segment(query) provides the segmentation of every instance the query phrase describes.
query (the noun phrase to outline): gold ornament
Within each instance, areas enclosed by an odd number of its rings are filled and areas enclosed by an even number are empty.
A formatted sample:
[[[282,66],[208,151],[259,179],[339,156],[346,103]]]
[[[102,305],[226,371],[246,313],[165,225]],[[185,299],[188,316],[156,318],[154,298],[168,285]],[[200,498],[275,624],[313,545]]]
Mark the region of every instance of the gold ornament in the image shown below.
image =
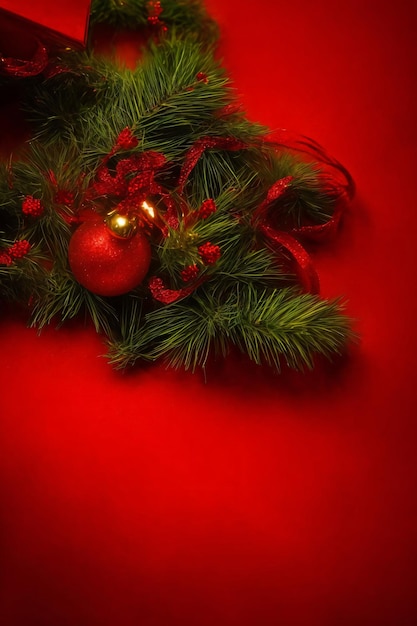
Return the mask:
[[[111,230],[112,234],[121,239],[127,239],[132,237],[135,233],[137,229],[137,217],[134,215],[123,215],[119,213],[115,209],[107,214],[105,222],[106,222],[107,227]]]

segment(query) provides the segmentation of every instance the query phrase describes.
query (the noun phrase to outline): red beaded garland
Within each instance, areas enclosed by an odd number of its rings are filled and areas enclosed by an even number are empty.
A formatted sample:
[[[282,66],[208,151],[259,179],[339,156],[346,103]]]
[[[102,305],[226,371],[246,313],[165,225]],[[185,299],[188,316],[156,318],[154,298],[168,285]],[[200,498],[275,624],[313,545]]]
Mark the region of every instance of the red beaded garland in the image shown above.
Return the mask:
[[[105,296],[116,296],[124,294],[130,291],[141,283],[148,271],[151,259],[151,248],[147,238],[140,229],[131,237],[123,239],[114,235],[104,221],[97,222],[85,222],[74,232],[69,245],[69,263],[74,276],[79,283],[95,294]]]

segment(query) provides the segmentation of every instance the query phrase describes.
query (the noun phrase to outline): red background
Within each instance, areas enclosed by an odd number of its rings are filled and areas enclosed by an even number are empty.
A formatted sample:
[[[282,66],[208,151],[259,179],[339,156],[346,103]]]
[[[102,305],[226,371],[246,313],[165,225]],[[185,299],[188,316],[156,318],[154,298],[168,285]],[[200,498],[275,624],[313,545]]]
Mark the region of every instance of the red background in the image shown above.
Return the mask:
[[[201,375],[167,371],[159,364],[122,375],[111,370],[102,357],[103,345],[92,329],[76,323],[38,335],[16,315],[3,312],[0,333],[2,351],[0,384],[1,626],[273,626],[411,626],[417,619],[415,584],[416,543],[415,452],[416,427],[415,326],[416,314],[414,233],[417,223],[415,186],[416,94],[415,2],[404,0],[387,3],[366,0],[337,3],[330,0],[246,3],[236,0],[207,0],[207,6],[222,28],[221,53],[250,118],[275,128],[286,127],[315,138],[351,170],[359,190],[337,241],[314,253],[324,296],[344,295],[361,336],[361,344],[344,360],[306,375],[284,374],[280,377],[233,357],[211,369],[206,383]]]

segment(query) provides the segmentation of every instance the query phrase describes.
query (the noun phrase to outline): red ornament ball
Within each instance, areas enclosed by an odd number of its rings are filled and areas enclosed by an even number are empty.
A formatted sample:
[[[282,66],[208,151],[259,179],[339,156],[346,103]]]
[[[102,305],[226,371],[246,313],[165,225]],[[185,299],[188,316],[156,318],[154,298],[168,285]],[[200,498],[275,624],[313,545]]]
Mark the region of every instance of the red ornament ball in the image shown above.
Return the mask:
[[[127,293],[140,284],[148,272],[151,260],[151,248],[148,240],[142,231],[138,230],[131,236],[124,238],[116,236],[110,229],[104,221],[84,222],[74,233],[70,241],[68,254],[71,269],[76,280],[94,294],[105,296],[117,296]]]

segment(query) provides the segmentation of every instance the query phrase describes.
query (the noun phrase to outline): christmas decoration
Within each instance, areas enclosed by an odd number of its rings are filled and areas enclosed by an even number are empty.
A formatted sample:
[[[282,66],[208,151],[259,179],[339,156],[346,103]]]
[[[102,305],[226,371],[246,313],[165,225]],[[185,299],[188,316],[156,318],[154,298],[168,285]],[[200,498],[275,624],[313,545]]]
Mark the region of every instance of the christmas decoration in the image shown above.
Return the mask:
[[[21,83],[21,105],[33,130],[33,138],[22,158],[0,162],[0,294],[3,299],[30,304],[30,323],[41,328],[55,320],[59,323],[86,310],[98,331],[107,335],[110,362],[117,368],[163,357],[174,367],[204,367],[210,355],[226,355],[230,346],[235,346],[257,363],[266,363],[279,370],[285,364],[296,369],[313,368],[316,353],[330,358],[343,350],[354,336],[340,300],[326,300],[319,297],[319,280],[307,242],[322,242],[335,234],[355,187],[347,170],[312,140],[283,131],[270,140],[267,129],[248,121],[236,102],[225,72],[213,54],[218,30],[198,0],[152,2],[137,0],[121,3],[97,0],[92,3],[91,26],[135,27],[146,46],[135,70],[121,68],[114,60],[94,52],[55,51],[48,48],[48,63]],[[19,64],[1,78],[3,89],[15,83],[19,74]]]
[[[22,213],[29,216],[36,217],[40,217],[42,214],[44,209],[40,199],[36,199],[29,195],[25,197],[22,203]]]
[[[86,222],[77,228],[70,241],[68,253],[70,266],[76,280],[93,293],[105,296],[117,296],[128,292],[141,283],[149,268],[151,257],[151,250],[149,242],[142,232],[137,232],[135,221],[115,213],[109,215],[105,222]]]
[[[116,211],[112,211],[107,214],[106,220],[106,224],[108,228],[112,233],[116,237],[123,239],[127,239],[132,237],[137,230],[137,219],[135,215],[134,216],[122,215]]]

